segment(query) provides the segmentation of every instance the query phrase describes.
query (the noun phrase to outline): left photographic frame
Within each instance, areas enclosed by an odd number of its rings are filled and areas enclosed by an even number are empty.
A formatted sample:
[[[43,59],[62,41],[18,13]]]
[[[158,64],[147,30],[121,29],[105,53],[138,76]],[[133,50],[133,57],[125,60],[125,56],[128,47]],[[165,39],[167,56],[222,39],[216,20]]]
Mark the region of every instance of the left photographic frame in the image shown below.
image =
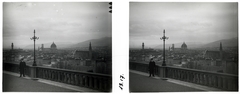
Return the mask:
[[[111,2],[3,2],[3,70],[3,84],[2,82],[3,92],[112,92],[112,15]]]

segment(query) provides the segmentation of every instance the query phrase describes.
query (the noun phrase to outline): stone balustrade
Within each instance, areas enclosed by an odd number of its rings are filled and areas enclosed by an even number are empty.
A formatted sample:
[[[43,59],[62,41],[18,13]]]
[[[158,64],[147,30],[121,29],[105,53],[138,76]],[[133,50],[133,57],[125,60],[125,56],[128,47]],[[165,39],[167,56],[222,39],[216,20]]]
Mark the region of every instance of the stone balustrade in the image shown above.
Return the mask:
[[[45,79],[68,84],[84,87],[93,89],[101,91],[107,92],[111,91],[112,87],[112,76],[103,74],[94,73],[84,72],[71,70],[52,68],[38,66],[34,67],[30,66],[27,66],[25,71],[26,75],[30,76],[31,77]],[[17,72],[18,74],[19,70],[19,66],[18,64],[8,63],[3,63],[3,69],[6,71]],[[34,71],[32,70],[33,68],[34,70]]]
[[[155,75],[162,77],[170,78],[179,80],[193,83],[207,86],[217,88],[224,90],[233,91],[238,91],[238,77],[239,76],[230,74],[222,73],[212,72],[200,70],[191,69],[175,67],[168,66],[162,67],[164,66],[159,66],[157,65],[155,69]],[[131,70],[134,70],[143,72],[148,73],[148,64],[144,64],[135,62],[130,62],[129,66]]]

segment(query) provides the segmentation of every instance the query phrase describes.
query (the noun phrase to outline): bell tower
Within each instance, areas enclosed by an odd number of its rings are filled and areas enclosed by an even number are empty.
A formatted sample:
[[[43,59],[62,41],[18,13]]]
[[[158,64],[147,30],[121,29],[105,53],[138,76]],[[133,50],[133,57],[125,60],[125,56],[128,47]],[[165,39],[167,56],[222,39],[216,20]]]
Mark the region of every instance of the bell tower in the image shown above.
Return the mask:
[[[11,46],[11,50],[13,50],[14,46],[12,42]]]
[[[222,47],[222,43],[220,41],[220,48],[219,49],[220,53],[219,51],[220,55],[220,58],[222,61],[223,57],[223,52]]]
[[[92,60],[92,52],[91,41],[89,44],[89,59]]]

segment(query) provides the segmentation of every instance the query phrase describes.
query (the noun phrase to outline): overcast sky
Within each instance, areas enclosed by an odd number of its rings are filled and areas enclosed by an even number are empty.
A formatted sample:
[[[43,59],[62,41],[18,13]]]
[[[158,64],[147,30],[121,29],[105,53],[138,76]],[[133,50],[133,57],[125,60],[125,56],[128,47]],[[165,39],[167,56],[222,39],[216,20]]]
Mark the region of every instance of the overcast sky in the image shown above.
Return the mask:
[[[109,11],[109,6],[108,2],[96,3],[65,3],[24,3],[25,2],[17,3],[13,3],[7,2],[9,3],[3,3],[3,47],[10,47],[13,41],[15,47],[23,47],[30,44],[33,44],[33,41],[29,38],[33,36],[34,28],[37,36],[40,39],[36,41],[38,44],[56,42],[54,43],[61,42],[68,42],[75,43],[91,39],[95,39],[105,37],[111,37],[111,22],[112,24],[111,14],[107,11]]]
[[[130,2],[130,24],[129,28],[130,32],[130,47],[140,46],[143,41],[149,48],[149,45],[162,44],[162,42],[159,38],[163,36],[163,30],[166,29],[166,36],[170,38],[165,42],[169,44],[184,42],[199,42],[203,43],[216,41],[217,40],[238,37],[238,3],[175,3],[158,3],[156,2],[152,3],[142,2],[138,3],[134,2]]]

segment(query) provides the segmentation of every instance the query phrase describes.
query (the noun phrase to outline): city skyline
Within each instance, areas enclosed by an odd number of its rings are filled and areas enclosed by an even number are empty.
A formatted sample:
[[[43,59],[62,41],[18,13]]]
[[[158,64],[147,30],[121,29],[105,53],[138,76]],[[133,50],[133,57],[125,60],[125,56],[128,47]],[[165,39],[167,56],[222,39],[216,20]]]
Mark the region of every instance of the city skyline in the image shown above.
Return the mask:
[[[33,36],[33,32],[35,28],[37,38],[38,37],[40,38],[36,42],[36,44],[48,43],[53,42],[61,42],[76,43],[81,42],[92,39],[96,39],[106,37],[111,37],[111,23],[112,25],[111,13],[109,13],[109,6],[108,2],[101,2],[97,3],[91,2],[75,2],[67,3],[69,2],[55,3],[44,3],[38,2],[30,3],[24,2],[18,3],[4,2],[3,5],[3,48],[8,47],[13,43],[15,47],[19,47],[21,48],[33,44],[33,41],[29,39]]]
[[[176,2],[172,3],[158,2],[150,2],[152,3],[144,2],[145,3],[137,2],[130,2],[130,9],[129,40],[129,44],[130,48],[141,47],[143,41],[145,43],[150,47],[154,47],[162,44],[162,40],[159,38],[163,36],[163,31],[165,28],[166,35],[170,39],[166,40],[166,44],[181,43],[185,42],[187,43],[191,42],[200,43],[208,43],[224,39],[229,39],[238,37],[238,12],[237,3],[205,3],[201,2],[195,3]]]

